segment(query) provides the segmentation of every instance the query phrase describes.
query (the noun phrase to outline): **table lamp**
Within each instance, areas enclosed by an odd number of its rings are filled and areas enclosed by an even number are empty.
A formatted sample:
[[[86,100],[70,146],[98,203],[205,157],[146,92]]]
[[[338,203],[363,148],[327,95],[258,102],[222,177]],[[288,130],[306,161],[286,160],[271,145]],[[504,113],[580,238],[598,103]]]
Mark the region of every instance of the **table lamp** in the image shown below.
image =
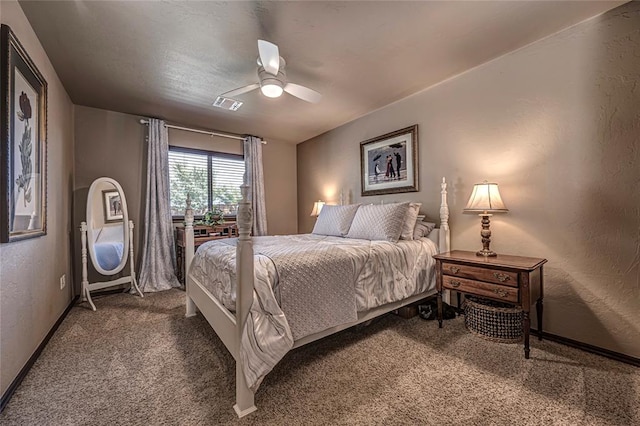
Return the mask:
[[[490,239],[491,235],[490,226],[490,218],[493,213],[503,213],[508,211],[500,195],[498,188],[498,184],[485,182],[475,184],[471,195],[466,207],[464,208],[464,212],[480,212],[482,228],[481,232],[483,249],[477,252],[477,255],[486,257],[497,256],[497,254],[490,249]]]
[[[319,200],[315,202],[311,213],[310,216],[318,216],[320,213],[325,203]]]

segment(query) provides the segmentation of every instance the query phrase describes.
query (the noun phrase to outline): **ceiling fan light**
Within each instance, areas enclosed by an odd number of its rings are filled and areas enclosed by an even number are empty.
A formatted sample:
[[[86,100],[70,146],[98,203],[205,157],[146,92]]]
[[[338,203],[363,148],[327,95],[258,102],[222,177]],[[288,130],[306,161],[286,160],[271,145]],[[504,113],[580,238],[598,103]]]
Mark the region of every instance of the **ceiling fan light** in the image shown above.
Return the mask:
[[[261,92],[267,97],[272,98],[276,98],[282,95],[283,91],[282,87],[276,84],[270,83],[266,84],[261,85]]]

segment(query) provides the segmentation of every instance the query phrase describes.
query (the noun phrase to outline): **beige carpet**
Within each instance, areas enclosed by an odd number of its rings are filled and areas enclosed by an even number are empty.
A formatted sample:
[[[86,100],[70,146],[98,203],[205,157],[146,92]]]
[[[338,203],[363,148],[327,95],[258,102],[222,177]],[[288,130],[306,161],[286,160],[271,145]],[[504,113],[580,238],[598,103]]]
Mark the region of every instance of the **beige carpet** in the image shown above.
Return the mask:
[[[415,318],[407,321],[389,314],[368,327],[346,331],[291,352],[264,381],[256,396],[257,412],[239,421],[233,411],[234,364],[231,356],[202,317],[184,318],[184,292],[174,290],[138,298],[124,293],[96,298],[97,313],[82,305],[73,308],[0,417],[2,425],[186,425],[253,424],[293,425],[319,424],[524,425],[640,425],[640,369],[554,343],[533,341],[530,361],[523,358],[522,346],[487,342],[466,332],[461,318],[446,322],[442,330],[434,323]]]

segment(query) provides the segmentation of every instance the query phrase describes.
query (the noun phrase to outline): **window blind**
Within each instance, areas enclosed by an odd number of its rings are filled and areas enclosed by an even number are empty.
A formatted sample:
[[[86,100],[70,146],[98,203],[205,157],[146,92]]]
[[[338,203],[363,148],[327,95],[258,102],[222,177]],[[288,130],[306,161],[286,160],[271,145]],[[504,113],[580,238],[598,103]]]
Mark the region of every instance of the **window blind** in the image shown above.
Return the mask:
[[[171,210],[173,216],[183,216],[186,203],[187,194],[190,194],[192,201],[191,205],[196,216],[201,216],[214,209],[219,209],[226,215],[235,215],[238,202],[241,198],[240,186],[243,182],[245,167],[242,155],[227,154],[174,147],[169,147],[169,173]]]

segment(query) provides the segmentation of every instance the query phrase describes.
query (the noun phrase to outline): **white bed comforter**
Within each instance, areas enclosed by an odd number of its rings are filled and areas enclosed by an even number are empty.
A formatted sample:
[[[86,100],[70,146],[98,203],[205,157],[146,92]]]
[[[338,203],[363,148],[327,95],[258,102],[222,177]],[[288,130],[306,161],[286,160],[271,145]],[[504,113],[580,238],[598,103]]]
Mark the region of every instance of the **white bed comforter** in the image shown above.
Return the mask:
[[[355,310],[361,312],[433,289],[435,285],[434,260],[432,256],[437,253],[437,247],[432,241],[425,238],[413,241],[401,241],[394,243],[304,234],[300,235],[269,237],[254,237],[255,267],[254,297],[247,324],[243,333],[240,357],[243,364],[246,380],[252,390],[256,390],[264,377],[293,346],[294,341],[320,330],[312,328],[313,318],[304,318],[302,313],[288,300],[287,291],[280,287],[279,277],[285,270],[283,264],[278,271],[278,253],[298,247],[307,253],[311,247],[317,247],[319,259],[328,250],[346,253],[351,264],[349,270],[340,278],[353,287],[350,294],[355,295]],[[206,243],[199,247],[190,268],[190,275],[200,283],[229,310],[235,311],[236,254],[236,239],[225,239]],[[317,294],[317,280],[300,283],[297,293]],[[343,322],[329,323],[323,318],[318,318],[327,328],[354,320],[357,312],[351,318],[343,312],[336,315]],[[330,290],[335,300],[345,294]]]

